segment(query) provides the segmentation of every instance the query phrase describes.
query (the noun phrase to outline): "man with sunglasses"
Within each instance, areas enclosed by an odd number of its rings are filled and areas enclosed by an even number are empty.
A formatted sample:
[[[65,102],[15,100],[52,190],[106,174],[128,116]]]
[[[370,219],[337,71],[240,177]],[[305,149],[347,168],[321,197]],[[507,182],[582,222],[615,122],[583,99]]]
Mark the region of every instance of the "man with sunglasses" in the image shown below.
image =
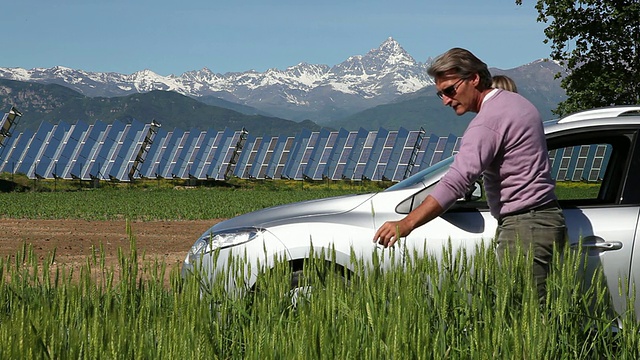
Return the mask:
[[[460,148],[449,170],[423,202],[402,220],[385,222],[374,235],[374,242],[390,247],[401,237],[407,236],[413,229],[426,223],[443,213],[465,194],[474,182],[482,175],[487,198],[491,214],[498,219],[498,229],[496,234],[497,254],[502,259],[506,253],[515,253],[518,242],[525,253],[533,252],[533,269],[539,298],[543,301],[546,294],[546,280],[551,262],[554,246],[564,246],[566,230],[564,217],[557,203],[541,116],[533,104],[517,93],[492,88],[492,78],[486,64],[466,49],[454,48],[436,58],[428,70],[428,74],[434,78],[438,97],[460,116],[470,111],[477,114],[470,122],[463,135]]]

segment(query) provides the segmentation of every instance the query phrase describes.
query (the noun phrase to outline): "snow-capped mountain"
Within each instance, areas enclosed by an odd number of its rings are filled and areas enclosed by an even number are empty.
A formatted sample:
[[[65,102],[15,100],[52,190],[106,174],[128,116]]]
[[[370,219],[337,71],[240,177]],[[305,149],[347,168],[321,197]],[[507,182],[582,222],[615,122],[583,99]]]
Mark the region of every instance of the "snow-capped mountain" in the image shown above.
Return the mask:
[[[18,68],[0,68],[0,79],[63,85],[90,97],[114,97],[159,90],[172,91],[198,99],[207,104],[219,106],[221,102],[240,104],[255,113],[268,114],[281,118],[299,121],[309,119],[319,124],[326,124],[379,105],[392,103],[434,84],[425,71],[432,59],[428,58],[425,62],[418,62],[411,56],[393,38],[389,38],[378,47],[363,55],[355,55],[334,66],[300,63],[282,70],[273,68],[263,72],[250,71],[219,74],[205,68],[176,75],[161,76],[148,69],[129,74],[90,72],[62,67],[26,69]],[[554,74],[564,71],[558,64],[543,59],[511,70],[490,69],[492,73],[506,73],[513,77],[525,92],[530,88],[534,95],[545,99],[554,108],[558,97],[564,95]]]
[[[19,68],[0,68],[0,78],[30,82],[51,83],[67,86],[87,96],[114,97],[155,90],[173,91],[196,98],[211,96],[253,107],[280,117],[301,120],[307,118],[320,122],[353,113],[364,109],[391,101],[400,95],[414,92],[433,83],[426,73],[426,64],[415,61],[393,38],[389,38],[376,48],[363,55],[353,56],[334,66],[300,63],[282,70],[272,69],[262,72],[253,71],[218,74],[206,69],[186,72],[180,75],[161,76],[150,70],[144,70],[129,74],[90,72],[62,67],[25,69]]]

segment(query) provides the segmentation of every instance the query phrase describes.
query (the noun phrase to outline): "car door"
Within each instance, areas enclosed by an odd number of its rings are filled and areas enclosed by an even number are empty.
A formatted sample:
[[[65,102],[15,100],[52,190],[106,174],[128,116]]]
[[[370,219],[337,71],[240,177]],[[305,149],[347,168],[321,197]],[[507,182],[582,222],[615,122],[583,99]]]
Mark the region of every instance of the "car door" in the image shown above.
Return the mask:
[[[629,282],[635,272],[640,270],[640,259],[632,263],[640,213],[640,195],[636,189],[640,179],[640,155],[636,144],[637,130],[634,126],[608,128],[600,126],[576,130],[572,128],[548,135],[550,158],[557,186],[556,191],[565,214],[570,244],[574,247],[582,246],[587,263],[585,279],[590,279],[596,269],[601,268],[616,312],[624,311],[630,284],[640,288],[640,282]],[[473,251],[475,243],[492,241],[498,223],[490,214],[484,201],[460,201],[445,214],[416,229],[406,238],[401,240],[399,247],[404,254],[416,252],[420,256],[425,251],[440,256],[443,248],[450,241],[454,249],[464,247],[469,252]],[[396,209],[397,214],[406,214],[425,199],[431,188],[425,188],[399,204]],[[640,299],[635,305],[639,314]]]
[[[584,278],[588,284],[596,268],[601,268],[616,312],[621,313],[625,310],[635,242],[637,234],[640,209],[638,205],[637,192],[633,188],[638,182],[638,170],[633,165],[637,160],[637,151],[636,146],[637,130],[632,128],[627,129],[598,127],[576,131],[568,131],[550,136],[548,141],[552,166],[556,175],[556,191],[565,215],[570,244],[575,248],[581,245],[587,266]]]
[[[439,259],[445,249],[450,245],[453,250],[464,248],[471,255],[475,249],[475,245],[481,242],[490,243],[495,236],[497,221],[490,213],[486,202],[479,195],[476,199],[461,199],[445,213],[426,224],[415,229],[405,238],[401,239],[401,245],[405,254],[416,254],[423,257],[425,251]],[[396,212],[400,214],[407,214],[421,203],[431,191],[433,186],[420,191],[399,204],[396,208]],[[476,183],[477,189],[481,189],[481,185]]]

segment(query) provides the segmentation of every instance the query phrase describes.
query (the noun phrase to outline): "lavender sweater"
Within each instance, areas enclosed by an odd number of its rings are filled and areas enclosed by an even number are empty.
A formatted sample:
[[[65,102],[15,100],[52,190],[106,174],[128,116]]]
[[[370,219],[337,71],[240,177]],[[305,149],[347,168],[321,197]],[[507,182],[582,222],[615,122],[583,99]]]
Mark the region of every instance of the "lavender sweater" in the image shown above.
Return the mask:
[[[431,194],[443,208],[447,209],[463,196],[472,183],[484,173],[484,185],[491,213],[494,217],[544,204],[556,198],[554,191],[555,184],[551,177],[549,160],[544,132],[540,115],[535,106],[519,94],[502,90],[498,90],[483,103],[479,112],[471,121],[462,137],[460,148],[450,169],[436,186]]]

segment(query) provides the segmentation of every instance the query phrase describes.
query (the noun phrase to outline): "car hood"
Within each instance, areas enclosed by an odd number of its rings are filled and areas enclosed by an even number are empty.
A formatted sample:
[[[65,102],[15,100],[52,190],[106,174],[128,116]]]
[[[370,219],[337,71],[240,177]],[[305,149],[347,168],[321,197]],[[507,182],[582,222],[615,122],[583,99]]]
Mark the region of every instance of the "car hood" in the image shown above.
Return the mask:
[[[265,227],[269,225],[275,225],[282,221],[292,222],[292,220],[297,218],[301,219],[318,216],[337,214],[347,212],[355,208],[376,195],[375,193],[370,193],[366,194],[347,195],[323,199],[312,200],[282,205],[263,209],[235,217],[217,224],[209,230],[217,232],[229,229],[245,227]]]

